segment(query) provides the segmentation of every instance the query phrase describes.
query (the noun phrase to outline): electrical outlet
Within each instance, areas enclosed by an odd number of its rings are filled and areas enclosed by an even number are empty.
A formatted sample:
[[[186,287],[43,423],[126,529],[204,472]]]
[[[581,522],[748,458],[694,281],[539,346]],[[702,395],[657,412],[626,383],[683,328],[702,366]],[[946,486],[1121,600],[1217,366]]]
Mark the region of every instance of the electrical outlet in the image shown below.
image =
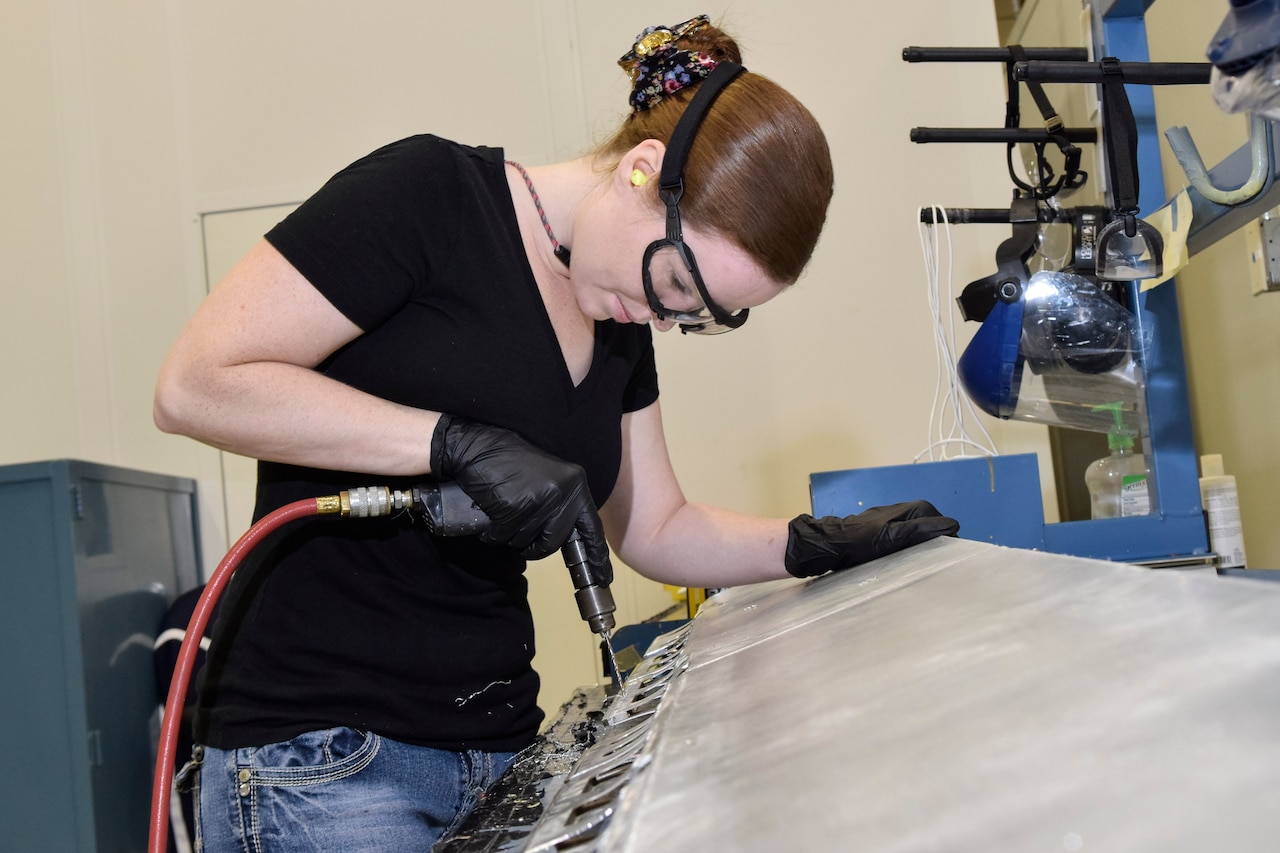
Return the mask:
[[[1277,211],[1271,211],[1244,227],[1249,264],[1251,289],[1254,295],[1280,291],[1280,216],[1274,215]]]

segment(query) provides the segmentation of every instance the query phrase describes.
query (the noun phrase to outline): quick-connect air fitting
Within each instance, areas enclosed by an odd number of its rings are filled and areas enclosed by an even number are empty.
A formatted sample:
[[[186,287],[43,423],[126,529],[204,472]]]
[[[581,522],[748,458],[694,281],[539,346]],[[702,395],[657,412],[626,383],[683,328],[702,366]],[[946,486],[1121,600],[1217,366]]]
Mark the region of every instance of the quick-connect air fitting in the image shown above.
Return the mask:
[[[412,500],[411,494],[400,490],[392,490],[384,486],[358,487],[340,492],[335,503],[332,498],[322,499],[321,512],[339,512],[345,517],[367,518],[385,516],[409,507]]]

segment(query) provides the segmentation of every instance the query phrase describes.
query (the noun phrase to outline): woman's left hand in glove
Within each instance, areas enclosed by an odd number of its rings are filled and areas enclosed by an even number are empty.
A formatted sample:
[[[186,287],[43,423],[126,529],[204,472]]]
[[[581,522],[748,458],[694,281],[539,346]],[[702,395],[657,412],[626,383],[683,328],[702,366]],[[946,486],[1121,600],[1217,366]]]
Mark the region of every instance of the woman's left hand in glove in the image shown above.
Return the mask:
[[[842,517],[828,516],[819,519],[809,515],[802,515],[790,521],[785,559],[786,571],[798,577],[816,576],[832,570],[852,567],[940,536],[953,536],[958,532],[959,522],[944,516],[928,501],[913,501],[869,509],[859,514]]]

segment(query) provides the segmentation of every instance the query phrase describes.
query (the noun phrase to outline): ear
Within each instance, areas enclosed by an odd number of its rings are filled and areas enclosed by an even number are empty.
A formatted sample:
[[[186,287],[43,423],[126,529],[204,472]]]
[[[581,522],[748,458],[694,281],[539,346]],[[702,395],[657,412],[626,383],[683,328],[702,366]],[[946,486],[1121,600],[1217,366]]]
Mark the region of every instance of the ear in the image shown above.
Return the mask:
[[[625,192],[633,192],[638,189],[650,193],[655,192],[665,153],[665,144],[655,139],[646,139],[635,146],[623,155],[614,171],[613,179],[617,188]],[[632,181],[632,174],[638,170],[649,180],[637,187]]]

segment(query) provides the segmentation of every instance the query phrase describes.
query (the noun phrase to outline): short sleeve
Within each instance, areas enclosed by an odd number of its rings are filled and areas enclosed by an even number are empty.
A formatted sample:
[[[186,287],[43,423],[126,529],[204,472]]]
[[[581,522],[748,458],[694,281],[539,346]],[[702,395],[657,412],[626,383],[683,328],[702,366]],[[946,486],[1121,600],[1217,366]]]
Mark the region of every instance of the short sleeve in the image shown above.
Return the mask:
[[[446,214],[448,198],[456,191],[456,172],[451,163],[453,144],[432,136],[417,136],[388,145],[353,163],[326,182],[315,194],[265,235],[267,240],[315,287],[349,319],[366,332],[390,318],[432,280],[432,258],[446,257],[457,227]]]

